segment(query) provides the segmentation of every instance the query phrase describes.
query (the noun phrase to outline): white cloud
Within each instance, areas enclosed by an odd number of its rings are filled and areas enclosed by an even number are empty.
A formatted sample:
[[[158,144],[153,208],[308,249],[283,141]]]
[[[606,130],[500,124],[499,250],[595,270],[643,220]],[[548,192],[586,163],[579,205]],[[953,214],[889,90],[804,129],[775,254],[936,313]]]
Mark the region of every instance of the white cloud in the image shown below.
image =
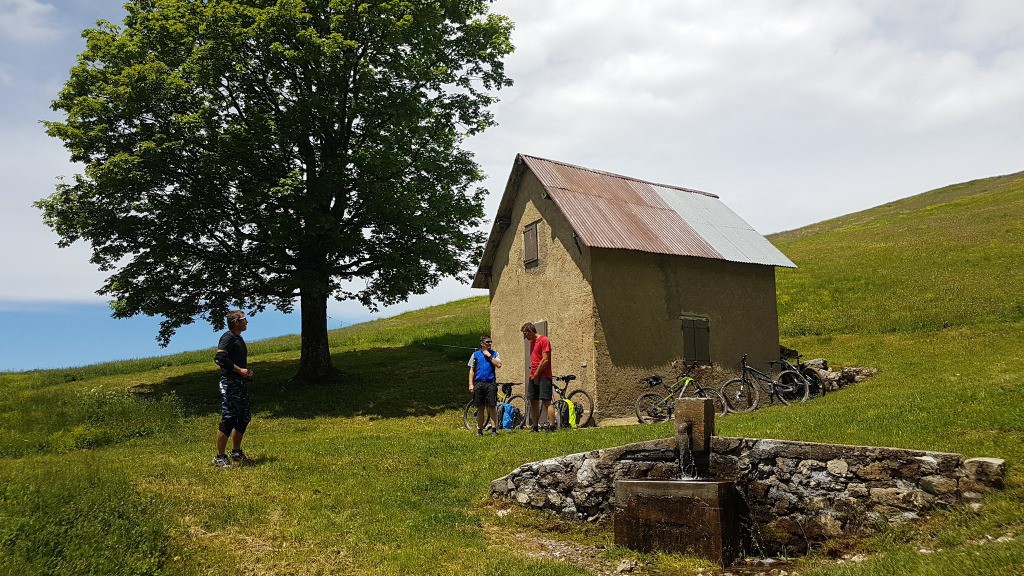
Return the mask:
[[[947,184],[1024,169],[1020,154],[1024,113],[1024,3],[989,0],[936,1],[846,0],[727,2],[664,0],[497,0],[493,9],[514,19],[516,51],[506,62],[515,86],[503,92],[495,112],[500,125],[467,142],[489,176],[488,214],[494,213],[517,151],[719,194],[728,205],[764,233],[788,229],[865,208]],[[48,118],[47,98],[31,96],[35,109],[0,110],[22,129],[0,133],[0,267],[9,273],[0,285],[0,298],[92,298],[103,277],[88,264],[85,246],[61,251],[30,202],[52,191],[54,176],[73,172],[58,144],[25,127],[19,118]],[[0,14],[22,9],[18,27],[53,32],[51,7],[37,0],[0,0]],[[482,292],[448,281],[430,294],[412,299],[411,307]],[[80,29],[100,18],[121,20],[120,2],[110,2],[71,26]],[[66,75],[67,60],[57,70],[24,64],[38,86]],[[81,48],[81,41],[66,41],[68,60]],[[338,314],[353,312],[349,304],[331,306]]]
[[[35,0],[0,0],[0,38],[19,43],[26,43],[41,42],[54,39],[59,35],[59,31],[50,21],[50,17],[55,10],[54,6]]]
[[[770,232],[804,224],[957,181],[1019,170],[1021,162],[1006,144],[1016,140],[1011,127],[1024,121],[1024,39],[1010,33],[1017,25],[991,24],[972,2],[921,3],[857,2],[631,2],[563,0],[538,4],[504,0],[494,6],[517,21],[515,52],[507,68],[518,84],[498,108],[504,142],[513,143],[494,178],[503,184],[511,153],[522,151],[637,176],[716,192],[760,230]],[[1003,3],[997,13],[1009,23],[1022,23],[1024,5]],[[777,218],[780,195],[787,195],[787,217]]]

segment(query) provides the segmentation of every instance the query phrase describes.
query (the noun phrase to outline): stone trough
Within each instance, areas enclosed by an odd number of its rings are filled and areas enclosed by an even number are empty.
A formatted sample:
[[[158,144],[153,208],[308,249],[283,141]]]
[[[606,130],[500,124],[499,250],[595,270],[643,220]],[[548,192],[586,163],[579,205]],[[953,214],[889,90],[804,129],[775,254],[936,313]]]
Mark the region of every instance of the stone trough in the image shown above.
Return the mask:
[[[765,553],[799,553],[832,537],[868,535],[881,524],[914,521],[934,510],[980,499],[985,493],[1002,487],[1006,462],[995,458],[966,458],[958,454],[890,448],[712,436],[713,418],[704,417],[703,428],[692,420],[692,408],[678,408],[675,437],[580,453],[524,464],[490,485],[493,498],[510,499],[525,507],[547,510],[575,520],[595,522],[615,518],[616,543],[638,549],[671,549],[694,553],[727,564],[738,555],[749,554],[748,534],[733,534],[735,523],[758,527],[759,544]],[[691,480],[690,493],[679,492],[686,467],[692,467],[713,486],[699,486]],[[695,506],[703,509],[688,516],[679,506]],[[719,553],[707,552],[708,542],[719,542]],[[665,483],[636,484],[630,480],[653,480]],[[689,412],[691,421],[687,432],[685,416]],[[714,492],[718,502],[704,498]],[[646,536],[629,536],[630,530]],[[706,464],[692,462],[703,457]]]

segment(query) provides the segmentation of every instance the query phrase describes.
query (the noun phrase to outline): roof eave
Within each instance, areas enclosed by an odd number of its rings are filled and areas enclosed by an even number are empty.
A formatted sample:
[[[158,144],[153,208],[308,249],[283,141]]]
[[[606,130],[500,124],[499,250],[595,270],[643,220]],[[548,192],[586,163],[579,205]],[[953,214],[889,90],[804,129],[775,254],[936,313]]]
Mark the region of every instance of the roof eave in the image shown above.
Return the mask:
[[[490,287],[491,266],[496,255],[498,245],[505,232],[511,225],[512,209],[522,178],[523,173],[527,168],[522,154],[517,154],[498,208],[497,214],[493,222],[472,284],[472,288],[485,289]]]

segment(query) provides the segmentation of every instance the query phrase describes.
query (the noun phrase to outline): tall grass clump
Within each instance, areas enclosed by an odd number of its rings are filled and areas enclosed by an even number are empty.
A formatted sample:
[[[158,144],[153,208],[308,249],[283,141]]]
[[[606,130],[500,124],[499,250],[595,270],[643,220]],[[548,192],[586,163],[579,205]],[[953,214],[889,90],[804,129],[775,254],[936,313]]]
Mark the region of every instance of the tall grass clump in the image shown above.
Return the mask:
[[[166,506],[156,496],[140,494],[119,470],[92,467],[84,458],[5,462],[0,468],[0,575],[26,576],[59,574],[76,575],[160,575],[167,561],[171,519]]]
[[[95,448],[171,430],[180,425],[183,411],[182,403],[175,395],[169,394],[156,397],[147,397],[125,392],[97,389],[74,391],[44,389],[10,394],[0,402],[0,458],[17,457],[35,453],[64,453],[75,450]]]

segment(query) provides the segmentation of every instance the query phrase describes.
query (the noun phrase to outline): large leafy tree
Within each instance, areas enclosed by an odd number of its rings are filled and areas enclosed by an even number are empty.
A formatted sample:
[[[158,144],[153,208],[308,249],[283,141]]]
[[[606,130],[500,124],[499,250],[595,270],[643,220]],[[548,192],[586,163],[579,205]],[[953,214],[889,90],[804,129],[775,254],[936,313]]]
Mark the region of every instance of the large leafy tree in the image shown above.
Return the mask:
[[[111,273],[98,293],[110,296],[114,316],[162,315],[158,340],[166,345],[176,329],[200,316],[221,330],[227,309],[300,308],[302,343],[299,379],[320,379],[333,373],[327,338],[327,300],[355,299],[372,309],[433,288],[442,277],[464,274],[481,237],[474,229],[483,219],[481,172],[463,139],[494,124],[488,109],[497,90],[509,85],[501,59],[512,51],[510,21],[488,11],[490,0],[391,1],[315,0],[129,0],[123,27],[102,21],[82,34],[88,43],[53,106],[66,119],[47,123],[47,133],[60,139],[85,169],[37,204],[64,246],[83,239],[92,245],[92,262]]]

